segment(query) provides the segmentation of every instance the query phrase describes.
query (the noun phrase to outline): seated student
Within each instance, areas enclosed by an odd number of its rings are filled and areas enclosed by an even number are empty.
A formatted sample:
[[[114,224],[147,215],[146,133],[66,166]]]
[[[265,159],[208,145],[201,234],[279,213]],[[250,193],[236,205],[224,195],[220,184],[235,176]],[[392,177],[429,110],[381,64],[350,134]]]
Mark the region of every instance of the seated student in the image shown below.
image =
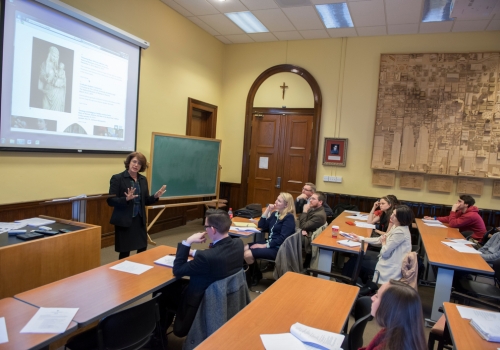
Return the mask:
[[[250,275],[252,275],[255,268],[255,259],[263,258],[264,259],[275,260],[280,246],[288,236],[292,235],[295,231],[295,210],[293,197],[288,193],[282,192],[277,198],[274,204],[269,204],[258,223],[258,227],[262,229],[263,232],[268,231],[269,235],[267,240],[248,244],[244,248],[244,257],[246,264],[251,265]],[[260,270],[257,269],[259,275],[257,279],[261,278]]]
[[[326,223],[326,215],[322,204],[325,200],[324,195],[320,192],[316,192],[310,197],[309,204],[304,205],[303,210],[298,219],[298,225],[302,232],[302,246],[304,247],[306,254],[306,260],[303,267],[308,267],[312,257],[311,243],[311,234]]]
[[[411,252],[411,237],[409,227],[412,224],[414,217],[412,210],[407,205],[399,205],[393,211],[390,220],[392,226],[390,231],[376,238],[366,238],[355,235],[353,241],[359,241],[363,238],[368,244],[381,245],[381,252],[367,251],[362,262],[362,266],[361,270],[363,275],[374,275],[373,282],[377,281],[374,271],[377,270],[379,274],[378,284],[382,284],[392,279],[401,280],[401,272],[402,262],[407,253]],[[345,265],[343,271],[343,275],[351,276],[356,262],[356,257],[352,257]]]
[[[491,263],[496,260],[500,258],[500,232],[496,232],[488,241],[484,246],[479,249],[479,252],[481,252],[481,255],[486,262]]]
[[[205,232],[196,233],[179,243],[173,268],[173,274],[177,277],[189,276],[190,280],[180,279],[158,291],[162,293],[159,302],[162,321],[162,331],[166,331],[175,316],[173,331],[176,336],[183,337],[187,335],[195,318],[198,308],[203,298],[206,288],[215,281],[221,280],[238,272],[243,268],[243,242],[239,239],[233,239],[228,234],[231,223],[229,216],[225,211],[218,209],[209,209],[206,214],[205,223]],[[210,249],[200,250],[190,250],[192,243],[205,243],[207,236],[212,242]],[[165,309],[178,311],[176,313],[168,312],[165,316]],[[188,261],[188,255],[195,257],[192,261]]]
[[[475,205],[474,207],[475,201],[470,195],[461,195],[456,203],[452,207],[449,216],[439,217],[433,217],[425,216],[424,219],[436,219],[444,223],[448,223],[451,228],[458,228],[460,232],[469,231],[473,232],[471,238],[477,241],[480,241],[486,231],[486,228],[483,220],[478,213],[478,209]]]
[[[427,346],[423,327],[424,323],[421,301],[419,296],[415,289],[402,282],[391,280],[382,285],[376,295],[372,296],[371,314],[377,323],[382,328],[367,346],[358,350],[403,349],[412,350],[426,350]]]
[[[304,205],[309,203],[312,194],[316,193],[316,188],[315,184],[311,183],[305,183],[303,187],[302,192],[296,199],[295,208],[295,212],[298,214],[302,213]],[[326,197],[322,205],[324,208],[327,217],[333,217],[333,211],[326,202]]]
[[[395,207],[400,204],[396,196],[392,195],[388,195],[379,199],[379,200],[375,202],[368,216],[367,223],[376,225],[378,229],[374,231],[379,234],[383,234],[390,230],[391,226],[389,218],[390,218]]]

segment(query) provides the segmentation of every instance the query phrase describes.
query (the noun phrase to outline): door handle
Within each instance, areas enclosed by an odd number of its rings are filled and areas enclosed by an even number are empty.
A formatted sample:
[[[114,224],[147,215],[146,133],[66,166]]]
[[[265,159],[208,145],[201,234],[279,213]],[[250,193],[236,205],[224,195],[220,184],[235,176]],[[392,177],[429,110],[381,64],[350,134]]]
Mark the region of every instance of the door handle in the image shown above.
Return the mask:
[[[281,188],[281,177],[277,177],[277,182],[275,186],[277,188]]]

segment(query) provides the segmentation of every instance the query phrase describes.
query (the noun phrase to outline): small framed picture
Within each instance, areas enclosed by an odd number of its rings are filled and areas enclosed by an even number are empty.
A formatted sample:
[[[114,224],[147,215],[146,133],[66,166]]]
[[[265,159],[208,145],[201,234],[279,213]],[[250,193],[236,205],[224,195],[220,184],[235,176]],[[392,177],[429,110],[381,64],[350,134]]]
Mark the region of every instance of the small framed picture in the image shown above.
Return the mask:
[[[325,138],[324,152],[323,165],[340,166],[346,166],[347,142],[349,140],[342,138]]]

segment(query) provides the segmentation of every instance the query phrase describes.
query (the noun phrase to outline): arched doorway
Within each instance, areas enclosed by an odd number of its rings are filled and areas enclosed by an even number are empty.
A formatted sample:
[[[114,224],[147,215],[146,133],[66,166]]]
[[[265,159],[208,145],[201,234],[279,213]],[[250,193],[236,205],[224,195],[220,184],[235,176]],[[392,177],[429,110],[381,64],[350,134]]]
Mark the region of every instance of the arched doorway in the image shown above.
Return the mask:
[[[259,113],[259,110],[254,108],[254,102],[255,96],[259,88],[265,80],[274,75],[280,73],[291,73],[296,74],[303,78],[309,85],[312,91],[314,100],[314,106],[312,110],[312,136],[310,139],[310,157],[307,178],[307,182],[315,182],[316,178],[317,165],[319,145],[319,138],[321,121],[322,97],[319,86],[313,76],[306,70],[298,66],[287,64],[273,66],[259,75],[252,85],[247,96],[245,118],[245,124],[244,141],[241,183],[240,206],[242,207],[248,203],[248,183],[250,168],[250,151],[252,136],[252,122],[254,115]],[[286,114],[289,110],[276,108],[273,112]]]

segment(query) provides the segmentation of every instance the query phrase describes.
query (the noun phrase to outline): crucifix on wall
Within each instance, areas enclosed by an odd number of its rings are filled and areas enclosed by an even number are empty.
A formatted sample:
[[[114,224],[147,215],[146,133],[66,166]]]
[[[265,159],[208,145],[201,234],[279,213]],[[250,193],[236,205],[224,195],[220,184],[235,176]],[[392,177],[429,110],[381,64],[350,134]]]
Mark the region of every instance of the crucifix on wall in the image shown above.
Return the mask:
[[[286,87],[285,81],[282,86],[279,87],[282,89],[283,89],[282,98],[284,100],[285,93],[285,89],[289,88],[288,87],[287,85]]]

